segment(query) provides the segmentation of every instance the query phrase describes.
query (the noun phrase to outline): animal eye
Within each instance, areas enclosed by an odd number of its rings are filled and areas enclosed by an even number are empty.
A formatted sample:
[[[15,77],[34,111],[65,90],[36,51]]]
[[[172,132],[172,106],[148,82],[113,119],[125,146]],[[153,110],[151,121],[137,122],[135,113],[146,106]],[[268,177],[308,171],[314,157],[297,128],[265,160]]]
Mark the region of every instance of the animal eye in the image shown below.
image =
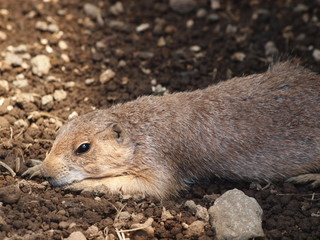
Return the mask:
[[[76,154],[81,154],[85,153],[89,151],[91,147],[90,143],[83,143],[76,149],[75,153],[76,151]]]

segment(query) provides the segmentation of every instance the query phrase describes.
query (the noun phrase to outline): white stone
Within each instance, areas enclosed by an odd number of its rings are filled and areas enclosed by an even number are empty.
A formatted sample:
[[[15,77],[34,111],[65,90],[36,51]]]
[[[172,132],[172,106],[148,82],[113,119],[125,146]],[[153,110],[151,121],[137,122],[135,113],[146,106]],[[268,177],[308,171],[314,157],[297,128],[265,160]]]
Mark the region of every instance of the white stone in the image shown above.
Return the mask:
[[[41,98],[41,103],[42,105],[46,105],[53,102],[53,98],[52,95],[46,95]]]
[[[246,54],[242,52],[235,52],[231,57],[232,60],[237,60],[235,61],[243,62],[246,56]]]
[[[69,61],[70,63],[70,59],[68,55],[66,54],[61,54],[61,58],[63,61],[68,63]]]
[[[265,45],[265,55],[268,56],[272,56],[277,55],[279,51],[276,46],[274,42],[270,41],[268,41]]]
[[[25,127],[24,128],[28,127],[28,125],[27,121],[22,119],[19,119],[14,122],[14,126],[18,127],[19,128]]]
[[[241,191],[237,189],[233,189],[225,193],[215,201],[213,206],[209,210],[210,219],[212,227],[215,229],[217,239],[237,239],[242,240],[254,238],[259,237],[263,237],[264,235],[262,228],[262,215],[263,211],[255,199],[247,196]]]
[[[221,6],[220,1],[218,0],[211,0],[211,9],[215,10],[220,8]]]
[[[164,37],[163,36],[159,38],[157,42],[157,46],[160,47],[162,47],[166,45],[166,42]]]
[[[167,211],[165,207],[163,207],[163,210],[161,216],[161,221],[166,221],[168,219],[173,219],[174,217],[170,212],[168,209]]]
[[[70,114],[69,113],[68,120],[70,120],[78,116],[78,113],[74,111]]]
[[[103,24],[104,26],[104,22],[102,18],[101,9],[98,7],[90,3],[86,3],[84,6],[84,10],[85,14],[89,17],[97,20],[98,24],[102,26]]]
[[[28,86],[29,84],[27,79],[20,79],[13,81],[13,85],[18,88],[22,88]]]
[[[34,94],[32,93],[17,93],[12,99],[16,101],[18,103],[29,102],[33,102],[35,101],[34,96]]]
[[[0,32],[0,41],[5,41],[7,38],[7,34],[5,32],[1,31]]]
[[[56,33],[59,32],[59,27],[55,24],[49,24],[47,30],[52,33]]]
[[[114,75],[116,75],[114,71],[110,69],[107,69],[107,70],[103,72],[100,76],[99,81],[103,84],[108,82],[116,76]]]
[[[65,99],[66,99],[67,95],[67,92],[63,90],[55,90],[53,96],[56,101],[61,101]]]
[[[90,85],[95,82],[95,79],[93,78],[87,78],[89,79],[85,79],[85,83],[86,85]]]
[[[148,23],[144,23],[136,27],[136,31],[138,32],[142,32],[145,31],[150,28],[150,24]]]
[[[122,2],[119,1],[117,2],[113,5],[111,6],[109,10],[112,14],[117,15],[118,15],[124,12],[124,8]]]
[[[63,50],[66,50],[68,47],[67,43],[65,41],[61,40],[58,42],[58,44],[59,48]]]
[[[21,66],[21,65],[23,61],[21,57],[13,53],[9,52],[8,51],[5,55],[5,61],[15,66]]]
[[[35,27],[37,30],[46,31],[48,30],[48,24],[46,22],[42,21],[37,21],[35,25]]]
[[[37,55],[37,56],[31,59],[32,69],[32,71],[35,75],[42,76],[49,73],[49,71],[51,67],[50,58],[44,55]]]
[[[312,53],[313,58],[317,61],[320,61],[320,50],[318,49],[314,49]]]
[[[190,50],[194,52],[198,52],[201,51],[201,47],[197,45],[193,45],[195,46],[191,46],[190,49]]]

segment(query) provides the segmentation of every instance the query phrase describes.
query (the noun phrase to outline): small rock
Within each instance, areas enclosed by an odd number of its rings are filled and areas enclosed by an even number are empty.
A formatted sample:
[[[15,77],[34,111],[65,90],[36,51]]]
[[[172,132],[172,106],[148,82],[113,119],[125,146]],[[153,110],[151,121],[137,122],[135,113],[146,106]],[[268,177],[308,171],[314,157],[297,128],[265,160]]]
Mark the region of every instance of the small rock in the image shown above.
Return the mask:
[[[6,128],[10,127],[10,124],[8,120],[4,117],[0,116],[0,127],[2,128]]]
[[[60,48],[62,50],[66,50],[68,47],[67,43],[65,41],[61,40],[58,42],[59,49]]]
[[[28,86],[29,84],[27,79],[21,79],[13,81],[13,83],[12,83],[15,87],[20,88],[22,88]]]
[[[12,204],[17,203],[21,196],[21,192],[18,186],[16,185],[10,185],[8,186],[7,186],[0,188],[0,202],[2,202],[8,204]]]
[[[102,73],[99,78],[100,83],[102,83],[103,84],[108,82],[115,77],[116,73],[115,75],[115,72],[110,69],[108,69]]]
[[[320,61],[320,50],[318,49],[314,49],[312,53],[313,58],[317,61]]]
[[[5,61],[9,63],[14,66],[21,66],[21,65],[23,61],[23,59],[19,56],[13,53],[9,52],[8,51],[5,55]]]
[[[7,34],[5,32],[1,31],[0,32],[0,41],[5,41],[7,38]]]
[[[27,128],[28,126],[28,125],[27,121],[26,121],[22,119],[18,119],[18,120],[14,122],[14,126],[18,127],[19,128]]]
[[[137,54],[139,58],[144,59],[142,60],[146,60],[150,59],[154,57],[154,53],[145,51],[141,52],[137,52],[139,53]]]
[[[199,236],[203,234],[205,230],[204,228],[206,224],[205,222],[197,220],[197,221],[194,222],[189,225],[187,229],[186,235],[190,237],[195,236]]]
[[[83,233],[79,231],[77,231],[72,233],[71,233],[68,238],[65,238],[65,240],[87,240],[87,239]]]
[[[160,47],[162,47],[166,45],[166,42],[164,37],[163,36],[159,38],[157,42],[157,46]]]
[[[187,19],[186,26],[188,28],[192,28],[194,25],[194,20],[193,19],[189,19],[188,21]]]
[[[263,237],[264,235],[262,228],[262,210],[261,208],[255,199],[247,196],[241,191],[237,189],[233,189],[225,193],[215,201],[214,205],[209,209],[209,213],[211,220],[211,225],[215,230],[217,239],[249,239],[259,237]]]
[[[171,212],[165,209],[167,208],[163,207],[163,210],[161,216],[161,221],[166,221],[168,219],[172,219],[175,217],[170,213]]]
[[[130,32],[130,26],[126,23],[122,21],[116,20],[111,20],[110,22],[109,20],[108,26],[112,29],[118,31],[126,32]]]
[[[53,24],[49,24],[47,30],[48,31],[52,33],[56,33],[59,32],[59,27],[55,24],[51,23]]]
[[[70,120],[78,116],[78,113],[74,111],[70,114],[69,113],[68,120]]]
[[[180,13],[184,14],[190,12],[196,8],[197,2],[194,0],[170,0],[169,3],[170,6],[172,10],[177,12]]]
[[[216,10],[221,8],[221,5],[219,0],[211,0],[211,5],[210,3],[211,9]]]
[[[127,211],[124,211],[120,213],[118,219],[120,221],[126,222],[131,218],[131,214]]]
[[[190,49],[190,50],[194,52],[198,52],[201,51],[201,47],[197,45],[193,45],[195,46],[191,46]]]
[[[94,225],[93,225],[89,227],[85,232],[89,239],[102,240],[106,239],[103,236],[103,235],[102,231],[99,231],[98,227]]]
[[[67,92],[63,90],[55,90],[53,96],[56,101],[61,101],[65,99],[66,99],[67,95]]]
[[[122,2],[118,2],[120,1],[117,2],[113,5],[111,6],[109,10],[112,14],[117,16],[118,15],[119,15],[124,12],[124,8]]]
[[[43,31],[47,31],[48,29],[48,24],[46,22],[42,21],[37,21],[35,25],[35,28],[38,30]]]
[[[85,84],[88,85],[90,85],[95,82],[95,79],[93,78],[89,78],[85,80]]]
[[[246,56],[246,54],[242,52],[235,52],[231,57],[232,60],[237,60],[235,61],[243,62]]]
[[[120,60],[118,64],[119,67],[125,67],[127,65],[126,61],[122,60]]]
[[[150,24],[148,23],[144,23],[136,27],[136,31],[139,32],[143,32],[150,28]]]
[[[197,10],[196,17],[199,18],[204,18],[207,14],[207,10],[203,8],[201,8]]]
[[[214,13],[211,14],[210,13],[207,17],[207,20],[211,22],[216,22],[220,19],[219,15],[218,15]]]
[[[10,100],[9,98],[5,98],[1,97],[0,100],[0,115],[3,115],[9,112],[12,107],[10,104]]]
[[[63,229],[67,229],[70,225],[70,223],[65,221],[61,221],[60,223],[59,221],[59,228]]]
[[[307,9],[309,9],[307,5],[300,3],[294,8],[294,10],[292,11],[297,12],[305,12],[309,10]]]
[[[68,55],[66,54],[61,54],[61,59],[65,62],[67,63],[70,62],[70,59]]]
[[[4,80],[0,80],[0,95],[2,95],[8,92],[9,90],[9,85],[8,81]]]
[[[101,10],[100,8],[92,4],[88,3],[86,3],[83,8],[86,15],[91,18],[96,20],[100,26],[103,26],[104,24],[104,22],[102,17]]]
[[[231,25],[233,24],[228,24],[226,28],[226,33],[228,34],[232,34],[236,33],[238,29],[237,26]]]
[[[34,96],[34,94],[32,93],[20,93],[16,94],[13,98],[13,100],[14,100],[18,103],[30,102],[34,102],[35,101]]]
[[[31,59],[32,68],[32,72],[36,75],[41,77],[42,76],[45,74],[48,74],[51,67],[50,58],[44,55],[37,55],[37,56]]]
[[[265,45],[265,55],[268,56],[273,56],[277,55],[279,51],[275,45],[275,43],[271,41],[268,41]]]
[[[41,103],[42,105],[46,105],[52,103],[53,101],[53,97],[50,95],[46,95],[41,98]]]

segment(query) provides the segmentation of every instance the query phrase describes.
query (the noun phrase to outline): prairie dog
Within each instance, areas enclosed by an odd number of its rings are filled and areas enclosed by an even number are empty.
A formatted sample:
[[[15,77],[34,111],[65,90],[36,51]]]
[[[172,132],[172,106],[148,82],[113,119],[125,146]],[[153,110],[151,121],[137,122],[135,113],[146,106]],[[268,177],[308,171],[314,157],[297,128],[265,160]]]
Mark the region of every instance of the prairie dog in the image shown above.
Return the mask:
[[[131,193],[143,193],[163,198],[176,194],[191,182],[214,176],[234,180],[257,181],[267,182],[284,180],[292,177],[301,176],[293,179],[301,182],[313,180],[320,184],[320,174],[312,174],[320,171],[320,78],[317,74],[288,62],[274,64],[267,72],[243,77],[238,77],[197,91],[176,93],[163,96],[145,96],[133,101],[116,105],[108,109],[94,111],[78,117],[72,120],[60,129],[50,152],[41,165],[41,173],[55,186],[73,185],[83,188],[103,184],[112,192]]]

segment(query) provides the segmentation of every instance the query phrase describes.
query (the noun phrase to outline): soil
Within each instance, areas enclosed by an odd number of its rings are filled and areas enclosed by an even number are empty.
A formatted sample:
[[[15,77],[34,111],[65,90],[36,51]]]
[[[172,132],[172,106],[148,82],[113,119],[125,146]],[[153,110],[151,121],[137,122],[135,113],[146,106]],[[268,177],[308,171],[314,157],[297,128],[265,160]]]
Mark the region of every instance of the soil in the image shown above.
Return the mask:
[[[0,186],[0,239],[65,239],[73,232],[82,231],[87,239],[102,239],[106,236],[117,239],[120,230],[129,229],[133,223],[144,223],[150,216],[153,220],[150,231],[135,231],[123,233],[129,239],[212,239],[216,235],[207,221],[202,233],[190,233],[188,226],[198,220],[190,210],[184,207],[184,202],[188,199],[208,208],[213,204],[215,198],[229,189],[237,188],[256,199],[263,209],[263,228],[267,239],[320,239],[320,190],[284,183],[276,183],[265,189],[259,190],[249,183],[236,183],[216,179],[191,186],[190,191],[182,193],[179,198],[163,201],[148,198],[112,196],[99,192],[73,192],[51,187],[40,177],[28,181],[20,174],[32,165],[30,159],[44,159],[55,137],[56,131],[71,115],[82,114],[96,108],[108,107],[115,103],[132,100],[142,95],[191,90],[204,87],[229,78],[264,71],[273,59],[290,59],[320,73],[320,67],[316,49],[320,49],[320,1],[294,0],[267,1],[263,0],[221,1],[219,9],[211,9],[209,1],[199,0],[195,10],[185,14],[174,12],[166,1],[139,1],[121,0],[124,12],[112,12],[115,1],[89,1],[100,8],[105,25],[101,25],[97,19],[92,19],[84,10],[85,0],[31,0],[23,1],[1,0],[0,11],[0,79],[8,83],[8,87],[0,86],[0,138],[0,159],[15,172],[10,173],[5,167],[1,167]],[[40,54],[48,56],[52,65],[48,74],[38,76],[32,72],[31,58]],[[58,33],[36,28],[38,20],[58,26]],[[23,64],[8,64],[4,58],[9,51],[23,59]],[[101,73],[110,68],[116,75],[104,84],[99,81]],[[165,220],[162,215],[164,208],[173,215]],[[52,96],[49,102],[45,104],[43,96]],[[20,50],[13,49],[23,44]],[[147,28],[141,31],[138,26]]]

